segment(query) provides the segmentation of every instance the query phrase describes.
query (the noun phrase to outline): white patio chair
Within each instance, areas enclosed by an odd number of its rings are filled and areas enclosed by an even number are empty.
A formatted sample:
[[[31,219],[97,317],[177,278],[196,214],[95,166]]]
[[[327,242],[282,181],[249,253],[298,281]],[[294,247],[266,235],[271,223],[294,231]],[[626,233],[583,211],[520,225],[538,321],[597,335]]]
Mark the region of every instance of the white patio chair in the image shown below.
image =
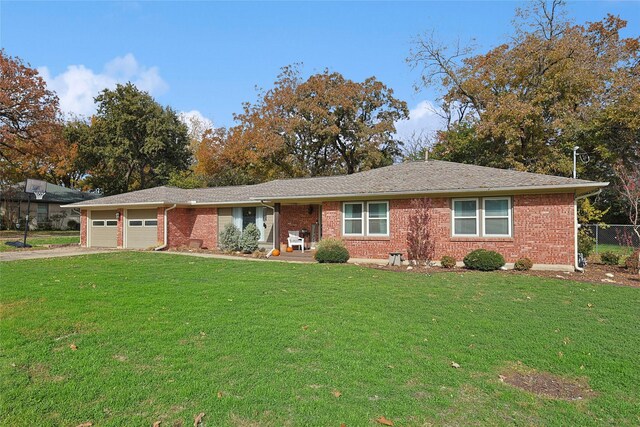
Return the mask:
[[[304,253],[304,238],[300,237],[299,235],[299,231],[288,231],[289,236],[287,240],[289,247],[294,248],[294,246],[300,246],[302,253]]]

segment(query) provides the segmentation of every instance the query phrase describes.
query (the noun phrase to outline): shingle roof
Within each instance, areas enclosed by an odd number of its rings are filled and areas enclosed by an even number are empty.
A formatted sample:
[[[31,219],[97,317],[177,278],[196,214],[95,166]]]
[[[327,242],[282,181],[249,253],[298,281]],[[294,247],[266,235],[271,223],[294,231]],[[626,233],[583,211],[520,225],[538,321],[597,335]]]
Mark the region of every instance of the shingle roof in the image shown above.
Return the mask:
[[[82,191],[57,185],[51,183],[47,183],[46,192],[42,200],[45,203],[66,204],[83,201],[93,201],[101,196],[100,194],[87,192]],[[30,197],[33,202],[35,200],[34,196],[30,196],[24,192],[25,183],[24,181],[11,186],[9,191],[0,192],[0,199],[4,200],[5,198],[14,201],[26,201]]]
[[[400,196],[404,195],[467,192],[478,192],[534,190],[543,192],[560,189],[584,192],[606,186],[606,183],[479,166],[434,160],[401,163],[350,175],[275,180],[261,184],[229,187],[217,187],[187,190],[170,187],[160,187],[107,197],[94,201],[77,203],[73,206],[146,204],[207,204],[243,202],[254,200],[282,200],[304,198],[309,199],[327,197],[335,198],[374,195]]]

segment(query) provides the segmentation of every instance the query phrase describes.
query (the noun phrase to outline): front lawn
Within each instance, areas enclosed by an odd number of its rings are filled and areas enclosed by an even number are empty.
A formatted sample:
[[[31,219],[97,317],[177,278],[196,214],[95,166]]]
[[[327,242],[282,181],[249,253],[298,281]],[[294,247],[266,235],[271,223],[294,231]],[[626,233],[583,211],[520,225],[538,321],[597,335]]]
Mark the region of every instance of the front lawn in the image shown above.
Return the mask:
[[[6,242],[13,241],[23,241],[24,235],[22,231],[22,233],[11,231],[0,232],[0,252],[23,250],[46,249],[52,245],[64,245],[79,244],[80,240],[80,235],[79,231],[29,231],[27,237],[27,243],[33,246],[30,248],[17,248],[6,244]]]
[[[427,275],[397,273],[355,266],[214,260],[179,255],[122,252],[110,254],[2,263],[0,293],[0,426],[73,426],[90,421],[95,426],[152,426],[193,425],[193,416],[204,411],[203,425],[271,426],[358,426],[375,425],[381,415],[399,425],[640,425],[640,369],[637,362],[640,345],[640,289],[598,285],[514,275],[464,272]],[[563,400],[534,395],[502,382],[499,376],[515,370],[547,372],[566,379],[581,381],[594,390],[580,400]]]

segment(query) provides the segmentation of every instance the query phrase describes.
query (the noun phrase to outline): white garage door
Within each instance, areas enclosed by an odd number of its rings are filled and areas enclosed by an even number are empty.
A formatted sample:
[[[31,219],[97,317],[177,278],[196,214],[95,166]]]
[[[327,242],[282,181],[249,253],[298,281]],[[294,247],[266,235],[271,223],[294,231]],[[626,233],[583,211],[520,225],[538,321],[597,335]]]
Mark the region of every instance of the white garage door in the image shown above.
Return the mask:
[[[126,248],[149,248],[158,246],[157,231],[157,209],[131,209],[127,211],[126,234]]]
[[[90,216],[89,245],[92,247],[117,247],[117,227],[116,210],[111,210],[109,211],[91,211]]]

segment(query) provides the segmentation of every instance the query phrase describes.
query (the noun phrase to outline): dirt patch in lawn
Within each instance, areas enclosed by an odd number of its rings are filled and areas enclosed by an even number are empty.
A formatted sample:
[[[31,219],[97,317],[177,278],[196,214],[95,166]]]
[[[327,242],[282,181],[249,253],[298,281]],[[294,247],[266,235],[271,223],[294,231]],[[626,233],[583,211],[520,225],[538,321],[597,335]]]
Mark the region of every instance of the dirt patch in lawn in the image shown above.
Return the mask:
[[[590,388],[585,378],[570,379],[555,375],[548,372],[541,372],[518,365],[516,368],[509,369],[503,372],[500,376],[501,381],[510,385],[537,395],[550,398],[571,401],[578,400],[582,400],[594,397],[598,394]]]

